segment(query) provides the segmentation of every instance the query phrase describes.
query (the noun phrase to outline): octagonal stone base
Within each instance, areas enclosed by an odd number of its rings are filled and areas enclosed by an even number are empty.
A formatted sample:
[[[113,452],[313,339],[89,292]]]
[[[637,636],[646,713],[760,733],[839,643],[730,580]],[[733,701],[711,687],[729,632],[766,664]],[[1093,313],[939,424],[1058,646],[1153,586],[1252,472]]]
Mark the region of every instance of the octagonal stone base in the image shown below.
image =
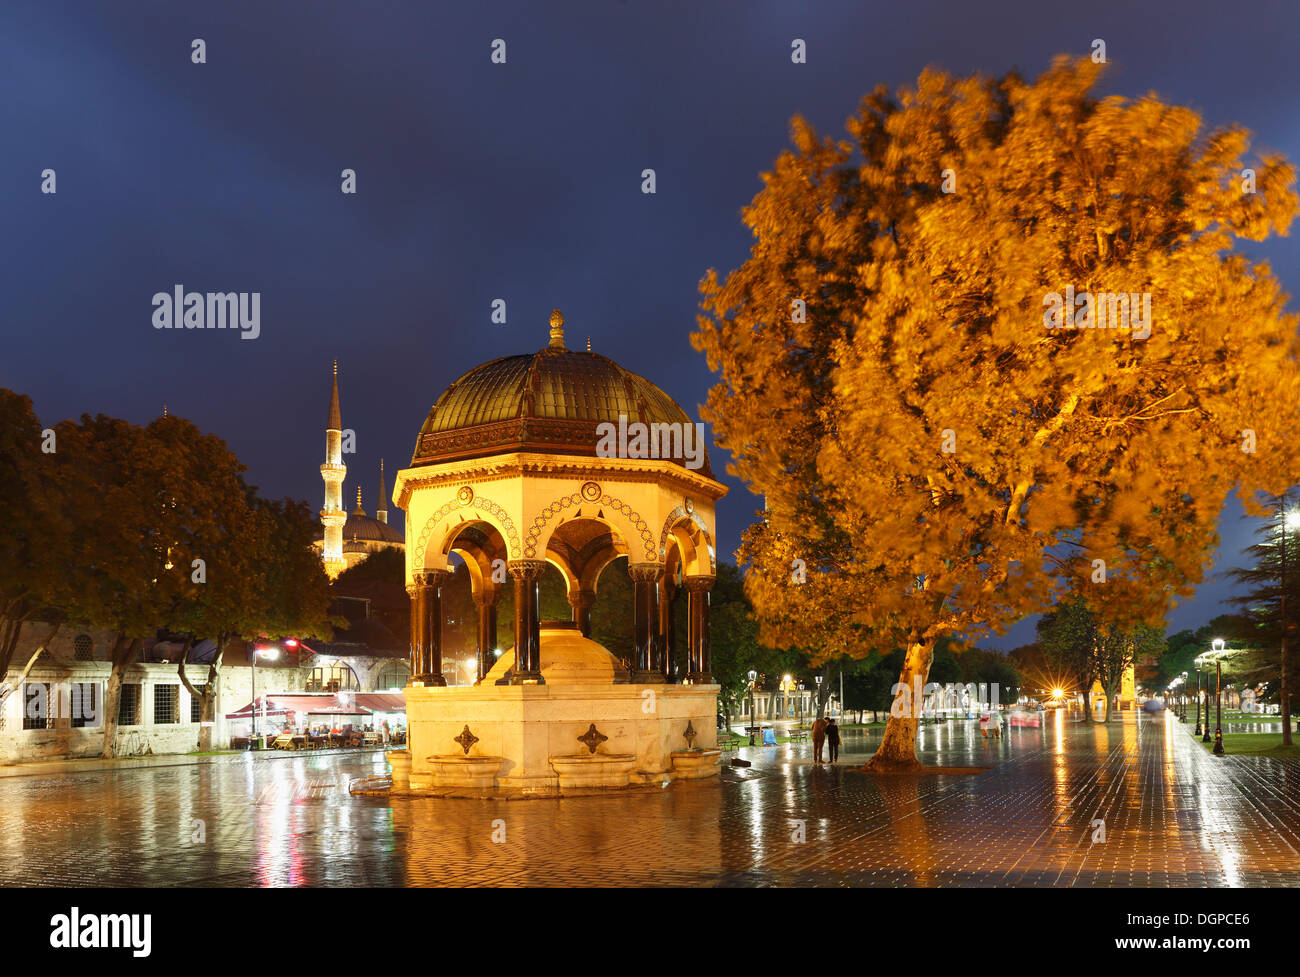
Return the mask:
[[[590,684],[423,687],[410,685],[406,690],[409,746],[412,759],[410,786],[414,790],[439,788],[441,777],[463,775],[467,769],[462,752],[459,757],[448,752],[462,750],[456,739],[467,725],[474,737],[468,760],[496,760],[494,788],[513,792],[552,794],[576,783],[570,777],[596,777],[593,771],[603,768],[600,787],[663,783],[683,776],[693,779],[717,774],[716,762],[688,761],[680,767],[673,760],[673,752],[685,752],[687,723],[695,729],[694,745],[715,751],[717,685],[676,686],[676,685]],[[558,759],[563,766],[583,754],[591,755],[581,738],[593,724],[606,739],[597,744],[596,757],[618,756],[632,759],[590,763],[561,774],[551,761]],[[462,759],[460,768],[440,767],[448,758]],[[473,785],[491,787],[485,774]]]
[[[385,756],[390,766],[392,783],[395,787],[404,788],[409,787],[409,779],[411,764],[411,757],[409,752],[404,750],[387,750]]]

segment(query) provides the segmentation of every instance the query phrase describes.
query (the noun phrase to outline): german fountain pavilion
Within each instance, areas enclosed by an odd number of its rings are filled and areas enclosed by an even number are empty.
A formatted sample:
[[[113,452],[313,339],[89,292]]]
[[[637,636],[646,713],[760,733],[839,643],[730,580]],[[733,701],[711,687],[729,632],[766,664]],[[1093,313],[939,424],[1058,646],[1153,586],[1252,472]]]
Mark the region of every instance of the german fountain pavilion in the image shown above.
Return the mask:
[[[620,787],[716,775],[716,696],[709,647],[709,595],[716,569],[714,505],[727,489],[713,478],[698,428],[680,406],[654,384],[598,354],[566,349],[559,310],[551,314],[550,343],[538,352],[495,359],[466,373],[438,398],[419,432],[410,467],[397,473],[392,500],[406,512],[406,580],[411,599],[412,684],[406,689],[410,758],[394,760],[394,786],[443,793],[468,790],[549,794],[569,788]],[[451,575],[453,552],[468,566],[478,618],[477,681],[471,686],[447,686],[442,674],[442,589]],[[591,639],[590,614],[602,569],[624,555],[633,581],[634,661],[628,667]],[[572,621],[541,622],[537,586],[547,563],[559,570],[567,585]],[[686,591],[689,620],[686,673],[675,681],[671,599],[679,587]],[[497,604],[507,585],[513,592],[515,647],[497,657]]]

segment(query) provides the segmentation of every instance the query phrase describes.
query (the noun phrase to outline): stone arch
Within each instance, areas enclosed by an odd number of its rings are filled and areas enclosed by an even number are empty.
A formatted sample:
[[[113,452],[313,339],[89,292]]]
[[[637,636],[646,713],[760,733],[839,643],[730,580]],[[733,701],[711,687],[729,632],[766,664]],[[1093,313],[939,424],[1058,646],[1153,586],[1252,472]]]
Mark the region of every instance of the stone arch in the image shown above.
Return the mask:
[[[603,491],[598,497],[588,498],[580,490],[561,496],[539,511],[525,535],[523,553],[525,559],[536,559],[539,551],[544,554],[552,529],[547,529],[559,515],[566,513],[575,518],[579,517],[603,522],[622,538],[629,551],[629,560],[635,554],[641,554],[636,562],[658,562],[653,533],[640,514],[627,503]],[[629,525],[621,526],[607,515],[598,515],[604,510],[612,510],[622,516]],[[630,535],[628,527],[635,531]]]
[[[463,526],[459,523],[436,535],[435,530],[454,512],[472,508],[479,514],[465,522],[480,521],[487,522],[499,531],[506,543],[510,559],[515,560],[520,558],[520,541],[518,531],[508,512],[497,503],[482,496],[473,495],[468,502],[458,495],[437,509],[425,523],[412,550],[412,571],[420,571],[426,568],[428,550],[432,540],[437,539],[438,551],[444,556],[450,552],[451,544]]]
[[[449,556],[454,553],[460,556],[470,577],[472,593],[477,597],[481,596],[494,599],[505,585],[504,566],[509,554],[504,540],[495,526],[486,520],[476,520],[458,524],[447,542]],[[501,567],[494,565],[499,559]],[[490,533],[482,532],[485,527]],[[499,574],[502,579],[494,579]]]
[[[684,506],[678,506],[667,517],[660,532],[658,555],[659,562],[666,562],[670,536],[674,538],[681,554],[684,574],[711,576],[716,574],[716,550],[711,534],[702,518],[694,511],[688,512]],[[685,526],[688,522],[702,537],[703,547],[699,546]],[[700,556],[701,548],[707,556],[707,570]]]
[[[569,567],[565,561],[547,554],[545,561],[548,565],[555,568],[561,575],[564,580],[567,592],[572,592],[580,589],[580,581],[573,568]]]

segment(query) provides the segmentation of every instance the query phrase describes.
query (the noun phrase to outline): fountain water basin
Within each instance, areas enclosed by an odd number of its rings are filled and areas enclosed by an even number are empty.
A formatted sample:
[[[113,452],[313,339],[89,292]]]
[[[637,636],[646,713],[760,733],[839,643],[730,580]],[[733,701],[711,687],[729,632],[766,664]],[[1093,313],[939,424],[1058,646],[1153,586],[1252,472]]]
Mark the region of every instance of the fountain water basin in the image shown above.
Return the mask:
[[[596,753],[550,757],[550,763],[557,775],[559,788],[607,787],[620,788],[628,786],[631,773],[637,762],[637,756],[632,754],[606,754]]]
[[[670,755],[674,773],[677,779],[700,779],[715,776],[722,751],[718,749],[694,749],[683,751],[675,751]]]
[[[427,759],[431,777],[430,785],[434,787],[459,787],[489,789],[494,787],[496,778],[503,761],[503,757],[495,756],[445,754],[429,756]]]

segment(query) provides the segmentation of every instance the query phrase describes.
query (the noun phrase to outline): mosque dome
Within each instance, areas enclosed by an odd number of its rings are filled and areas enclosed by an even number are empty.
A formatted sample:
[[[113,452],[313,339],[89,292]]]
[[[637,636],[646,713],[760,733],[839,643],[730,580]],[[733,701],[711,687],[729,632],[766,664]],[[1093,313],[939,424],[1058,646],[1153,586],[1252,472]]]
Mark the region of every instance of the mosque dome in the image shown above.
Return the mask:
[[[400,527],[366,514],[361,503],[361,490],[358,485],[356,506],[347,516],[341,527],[342,553],[355,555],[347,561],[349,566],[363,558],[370,553],[394,545],[401,549],[404,544],[404,536]],[[323,545],[324,533],[316,537],[316,545]],[[381,493],[384,482],[381,474]],[[381,494],[381,505],[386,500]]]
[[[619,424],[621,414],[629,423],[680,425],[682,433],[694,425],[690,417],[670,396],[649,381],[599,354],[566,349],[563,340],[563,319],[558,310],[551,315],[551,344],[535,353],[503,357],[474,368],[450,385],[433,405],[421,429],[412,458],[412,467],[511,452],[528,452],[595,456],[599,435],[596,428],[603,423]],[[712,477],[707,454],[701,444],[702,474]],[[682,457],[670,459],[686,467]]]
[[[382,522],[376,518],[353,511],[349,515],[342,529],[344,552],[348,551],[348,543],[383,542],[403,543],[403,535],[398,527]]]

